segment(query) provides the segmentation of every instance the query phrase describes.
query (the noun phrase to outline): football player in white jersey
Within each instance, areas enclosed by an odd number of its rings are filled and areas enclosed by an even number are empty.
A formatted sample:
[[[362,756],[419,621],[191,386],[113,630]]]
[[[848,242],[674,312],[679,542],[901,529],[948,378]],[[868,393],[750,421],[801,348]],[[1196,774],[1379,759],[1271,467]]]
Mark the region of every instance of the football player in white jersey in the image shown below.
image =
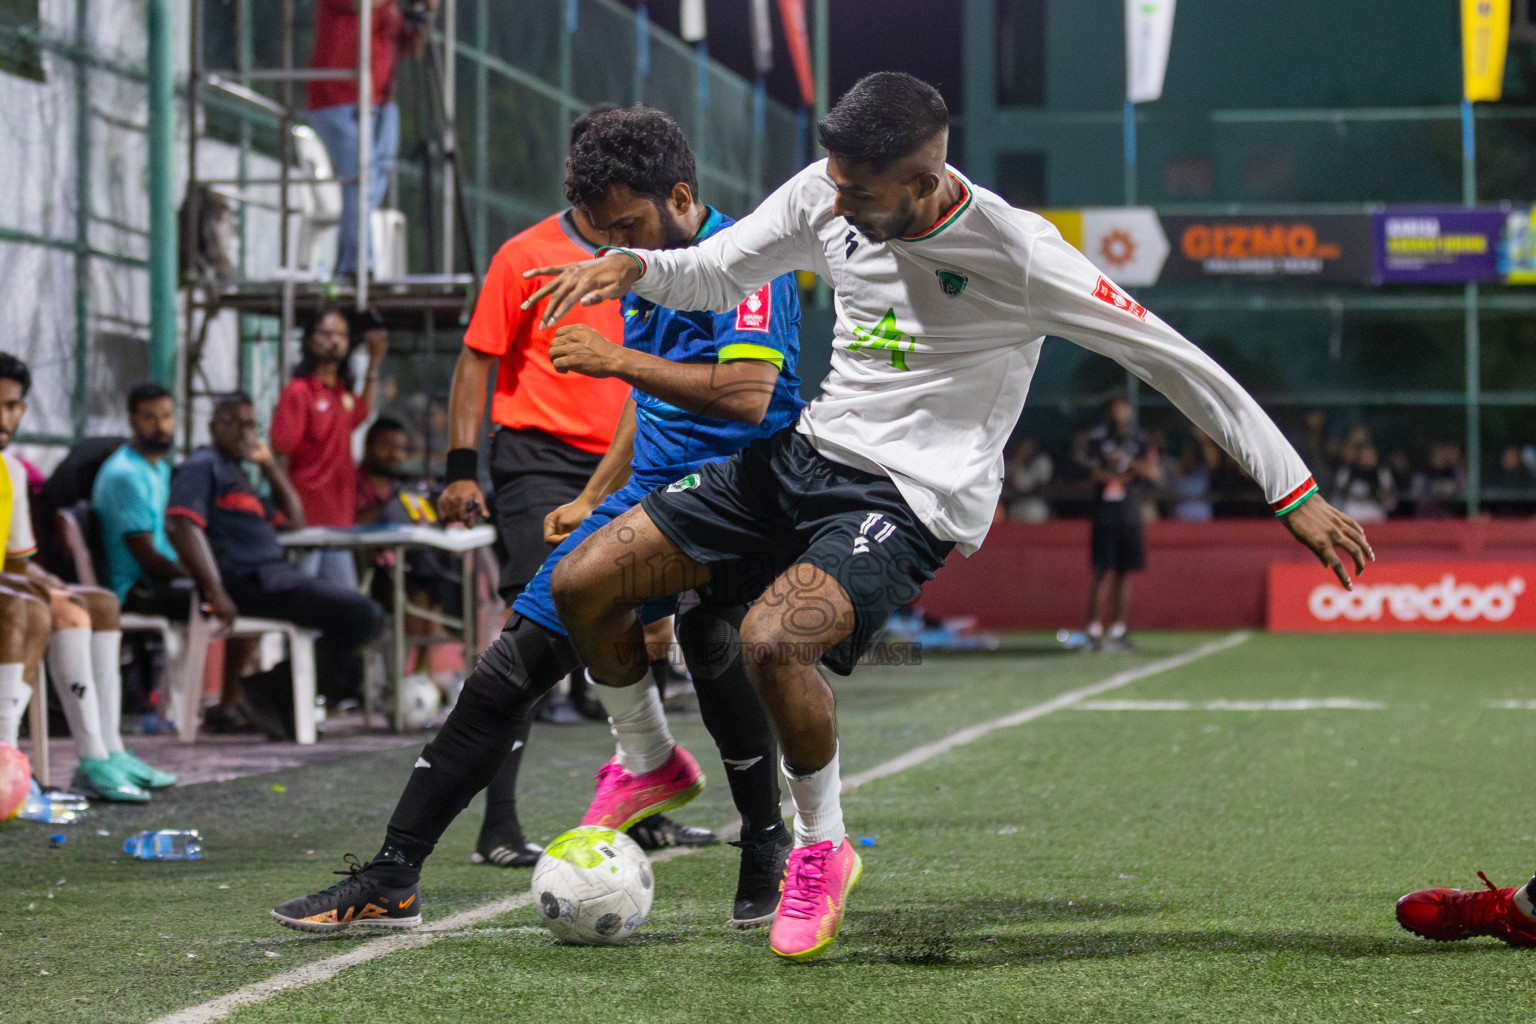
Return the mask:
[[[555,275],[528,302],[550,297],[546,319],[554,323],[575,305],[635,293],[668,308],[726,311],[777,274],[806,268],[821,275],[837,297],[831,370],[798,424],[652,494],[588,539],[554,573],[554,599],[595,681],[620,688],[642,681],[647,670],[637,608],[647,601],[703,584],[756,601],[739,631],[749,672],[780,738],[784,772],[796,805],[795,840],[769,945],[794,961],[815,957],[831,944],[861,865],[843,830],[834,696],[816,664],[845,675],[894,609],[912,599],[954,548],[969,556],[985,537],[1002,486],[1003,448],[1021,410],[1045,335],[1059,336],[1117,360],[1174,402],[1254,476],[1285,526],[1349,587],[1341,548],[1361,573],[1373,554],[1359,525],[1323,501],[1300,457],[1250,396],[1215,362],[1108,280],[1040,216],[1013,208],[945,163],[949,115],[939,92],[911,76],[882,71],[859,81],[817,127],[828,158],[799,172],[738,223],[694,247],[664,251],[609,249],[588,262],[528,272]],[[664,802],[675,798],[664,780],[639,775],[630,784]]]

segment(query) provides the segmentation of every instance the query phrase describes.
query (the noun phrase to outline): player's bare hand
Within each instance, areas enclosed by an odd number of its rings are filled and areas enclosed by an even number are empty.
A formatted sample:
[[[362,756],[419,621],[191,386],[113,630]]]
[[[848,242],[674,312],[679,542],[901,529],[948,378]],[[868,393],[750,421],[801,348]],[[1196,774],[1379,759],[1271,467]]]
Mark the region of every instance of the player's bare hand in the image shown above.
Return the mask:
[[[550,544],[558,544],[564,541],[591,513],[596,504],[579,497],[573,501],[557,508],[546,516],[544,522],[544,541]]]
[[[486,505],[483,493],[476,483],[470,480],[457,480],[447,486],[438,499],[437,507],[439,520],[445,524],[457,522],[469,526],[474,526],[476,517],[481,514]]]
[[[1356,576],[1363,574],[1368,562],[1375,562],[1375,556],[1362,528],[1356,521],[1332,506],[1319,495],[1315,495],[1281,519],[1296,539],[1313,551],[1322,563],[1332,570],[1345,590],[1351,590],[1353,585],[1346,567],[1337,552],[1340,548],[1352,558]]]
[[[599,332],[587,325],[569,324],[559,328],[550,345],[550,358],[555,369],[561,373],[573,371],[591,377],[609,377],[617,374],[622,364],[624,349],[610,341]]]
[[[542,299],[549,298],[541,324],[546,329],[558,322],[577,305],[593,305],[606,300],[619,298],[628,292],[641,275],[641,267],[636,260],[622,253],[610,252],[592,260],[560,266],[536,268],[523,273],[524,279],[555,275],[520,305],[525,312]]]

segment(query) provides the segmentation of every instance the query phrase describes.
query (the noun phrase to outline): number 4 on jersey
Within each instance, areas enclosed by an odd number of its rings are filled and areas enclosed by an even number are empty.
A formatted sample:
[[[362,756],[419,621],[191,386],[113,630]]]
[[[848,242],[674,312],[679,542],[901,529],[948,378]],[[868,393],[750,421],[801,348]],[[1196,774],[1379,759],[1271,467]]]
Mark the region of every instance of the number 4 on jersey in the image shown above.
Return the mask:
[[[856,351],[862,348],[890,350],[891,354],[891,365],[895,370],[908,371],[904,353],[915,350],[915,340],[897,329],[894,309],[890,308],[874,328],[855,327],[853,333],[856,340],[849,347],[849,351]]]

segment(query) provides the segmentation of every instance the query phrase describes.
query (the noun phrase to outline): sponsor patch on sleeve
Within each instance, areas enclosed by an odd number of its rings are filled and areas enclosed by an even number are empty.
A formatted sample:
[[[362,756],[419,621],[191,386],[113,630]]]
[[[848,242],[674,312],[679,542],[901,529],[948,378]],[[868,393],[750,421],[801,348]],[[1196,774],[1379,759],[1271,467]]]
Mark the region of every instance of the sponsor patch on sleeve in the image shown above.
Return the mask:
[[[1098,279],[1092,296],[1117,308],[1128,312],[1140,319],[1145,320],[1147,313],[1146,308],[1121,291],[1107,279],[1101,275]]]
[[[770,282],[746,298],[737,308],[735,330],[739,332],[749,331],[765,333],[769,333],[771,317],[772,297],[772,286]]]

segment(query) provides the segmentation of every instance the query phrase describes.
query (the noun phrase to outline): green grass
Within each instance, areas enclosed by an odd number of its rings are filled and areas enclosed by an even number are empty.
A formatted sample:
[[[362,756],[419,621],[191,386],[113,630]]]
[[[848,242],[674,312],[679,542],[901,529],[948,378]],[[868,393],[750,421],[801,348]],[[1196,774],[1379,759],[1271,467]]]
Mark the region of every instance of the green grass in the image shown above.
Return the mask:
[[[1353,697],[1384,702],[1379,711],[1062,711],[865,786],[844,800],[851,833],[876,838],[838,943],[815,963],[793,966],[768,954],[765,934],[725,930],[736,851],[719,847],[657,866],[658,899],[645,929],[624,949],[555,946],[529,907],[234,1013],[230,1021],[915,1021],[1515,1021],[1535,1016],[1530,953],[1487,940],[1433,945],[1397,929],[1391,911],[1398,894],[1432,884],[1475,886],[1479,867],[1502,885],[1519,884],[1536,865],[1529,797],[1531,712],[1489,709],[1490,700],[1536,700],[1527,637],[1258,637],[1239,647],[1106,695],[1134,699]],[[415,751],[360,756],[332,765],[174,791],[146,808],[103,808],[59,850],[48,849],[46,825],[0,825],[0,939],[7,979],[4,1021],[142,1021],[380,939],[316,939],[277,929],[265,911],[281,899],[326,885],[343,852],[371,853]],[[1061,656],[1042,638],[1026,636],[999,655],[930,660],[921,667],[870,669],[838,682],[845,777],[954,731],[1193,646],[1210,637],[1159,633],[1131,655]],[[538,837],[549,839],[577,818],[608,742],[605,730],[539,728],[525,764],[524,819]],[[423,883],[429,920],[522,891],[529,877],[466,863],[478,818],[473,809],[448,834]],[[116,852],[125,832],[156,826],[200,827],[207,859],[193,864],[138,863]],[[726,788],[715,784],[681,817],[706,824],[730,817]],[[678,736],[719,776],[695,714],[673,719]]]

